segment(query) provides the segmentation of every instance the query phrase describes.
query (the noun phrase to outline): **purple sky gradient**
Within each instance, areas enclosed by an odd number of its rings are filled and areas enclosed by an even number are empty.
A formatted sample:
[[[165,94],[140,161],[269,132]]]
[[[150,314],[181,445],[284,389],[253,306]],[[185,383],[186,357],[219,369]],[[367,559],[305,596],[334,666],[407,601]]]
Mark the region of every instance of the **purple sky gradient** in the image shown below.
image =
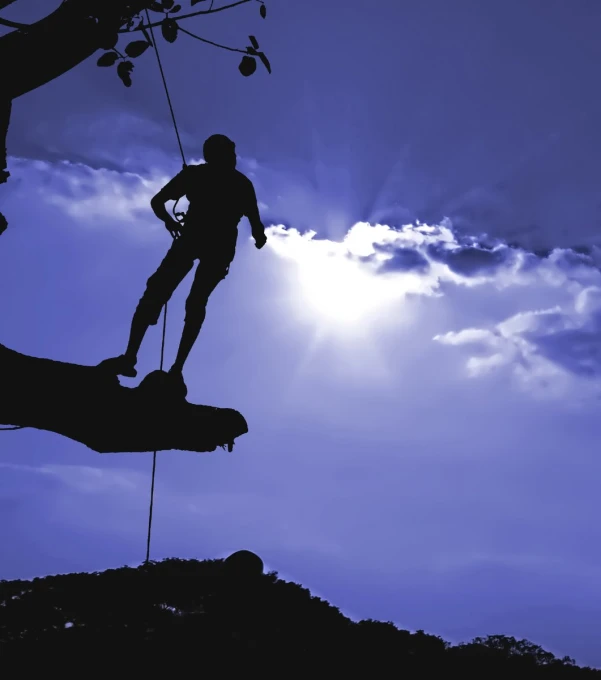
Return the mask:
[[[151,557],[214,558],[244,547],[258,552],[272,569],[309,587],[354,617],[388,620],[458,641],[496,632],[525,638],[584,664],[601,667],[597,633],[601,623],[599,405],[601,393],[601,295],[598,162],[600,150],[598,76],[601,6],[592,0],[487,2],[429,0],[407,9],[390,0],[370,13],[358,2],[273,2],[263,23],[255,6],[187,25],[205,36],[244,47],[247,34],[255,33],[275,68],[244,80],[236,71],[237,58],[181,37],[174,45],[160,44],[189,160],[200,159],[203,138],[220,131],[237,140],[240,169],[253,179],[270,230],[268,247],[256,252],[246,222],[241,223],[236,262],[210,302],[205,326],[186,369],[190,401],[239,408],[251,426],[232,454],[159,453]],[[179,167],[176,144],[151,52],[136,62],[131,91],[93,60],[15,103],[9,142],[11,181],[0,190],[0,207],[11,223],[0,244],[1,342],[20,351],[66,361],[95,363],[122,350],[136,301],[170,241],[150,210],[149,198]],[[152,455],[100,455],[50,433],[26,430],[0,434],[0,579],[138,564],[144,557]],[[341,311],[355,282],[369,294],[369,310],[354,323],[333,321],[319,304],[334,295],[334,311]],[[167,361],[174,359],[189,278],[169,306]],[[160,331],[154,328],[143,345],[138,368],[141,376],[158,366]],[[32,20],[49,11],[47,3],[22,0],[2,15],[15,20]],[[591,256],[578,256],[569,246],[591,245]],[[533,251],[560,248],[544,260]]]

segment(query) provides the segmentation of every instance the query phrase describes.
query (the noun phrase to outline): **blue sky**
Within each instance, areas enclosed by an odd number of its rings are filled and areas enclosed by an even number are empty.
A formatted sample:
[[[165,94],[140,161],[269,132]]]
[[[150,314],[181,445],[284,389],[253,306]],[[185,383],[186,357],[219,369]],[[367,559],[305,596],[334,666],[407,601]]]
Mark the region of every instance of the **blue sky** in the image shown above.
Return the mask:
[[[598,34],[601,6],[588,0],[491,2],[426,0],[411,8],[383,0],[370,12],[357,0],[272,2],[265,22],[254,5],[186,24],[189,31],[242,48],[253,32],[272,61],[273,71],[244,79],[237,73],[238,58],[181,36],[174,45],[160,44],[188,159],[200,160],[203,139],[218,131],[237,141],[240,167],[255,183],[270,238],[266,249],[254,249],[246,222],[241,223],[236,263],[210,300],[207,320],[186,369],[190,401],[240,409],[251,426],[232,454],[159,453],[151,557],[214,558],[245,547],[257,551],[271,568],[315,591],[354,617],[383,619],[458,641],[496,632],[526,638],[582,664],[601,666],[595,630],[601,617],[599,458],[601,375],[601,312],[599,156]],[[9,140],[11,181],[0,189],[0,207],[11,223],[1,240],[2,342],[22,352],[91,365],[122,350],[136,301],[171,240],[149,208],[149,199],[179,168],[176,142],[152,52],[137,60],[131,90],[93,60],[15,102]],[[144,556],[152,454],[99,455],[50,433],[25,430],[1,434],[0,451],[0,578],[20,578],[140,563]],[[168,307],[167,361],[174,359],[189,278]],[[150,331],[140,354],[140,376],[158,367],[159,328]],[[48,3],[21,0],[2,15],[23,22],[44,16]],[[570,248],[588,244],[587,257]]]

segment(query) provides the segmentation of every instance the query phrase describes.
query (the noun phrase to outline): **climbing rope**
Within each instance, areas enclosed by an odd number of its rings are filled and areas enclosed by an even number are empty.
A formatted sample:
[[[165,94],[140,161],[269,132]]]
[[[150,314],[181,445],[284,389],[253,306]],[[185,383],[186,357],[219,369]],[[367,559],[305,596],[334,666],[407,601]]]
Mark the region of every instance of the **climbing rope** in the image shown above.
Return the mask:
[[[153,29],[148,10],[147,8],[145,11],[150,30],[150,34],[153,44],[160,72],[168,103],[179,148],[183,163],[183,166],[186,167],[186,161],[180,136],[170,96],[159,53],[157,44],[154,35]]]
[[[148,10],[145,10],[147,20],[149,25],[151,39],[157,59],[158,64],[166,96],[170,111],[175,132],[183,164],[183,169],[187,166],[184,152],[167,84],[158,48]],[[148,524],[146,555],[145,563],[148,563],[150,558],[150,547],[152,523],[153,511],[156,468],[157,451],[153,451],[153,457]],[[163,371],[167,316],[167,302],[164,308],[160,362],[160,370]]]

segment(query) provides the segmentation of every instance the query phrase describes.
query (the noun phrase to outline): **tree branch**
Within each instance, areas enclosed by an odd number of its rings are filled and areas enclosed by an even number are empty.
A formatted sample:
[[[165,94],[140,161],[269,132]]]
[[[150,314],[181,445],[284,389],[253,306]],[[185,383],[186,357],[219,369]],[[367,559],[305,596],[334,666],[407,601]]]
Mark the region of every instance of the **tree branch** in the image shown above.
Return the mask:
[[[115,34],[126,21],[134,16],[148,4],[148,0],[106,0],[96,3],[77,0],[64,0],[55,11],[29,26],[27,32],[14,31],[0,38],[0,66],[2,95],[14,99],[51,81],[75,67],[96,52],[100,47],[107,32]]]
[[[228,51],[237,52],[245,54],[248,54],[247,50],[243,49],[236,48],[232,48],[209,40],[196,35],[184,29],[180,25],[179,30],[180,31],[198,40],[211,45]]]
[[[1,19],[0,24],[15,28],[12,32],[0,37],[0,185],[7,180],[5,142],[8,129],[11,101],[50,82],[69,71],[90,57],[119,34],[131,33],[160,25],[162,21],[143,23],[130,30],[121,28],[133,20],[150,4],[150,0],[62,0],[59,6],[47,16],[28,25]],[[264,5],[263,0],[240,0],[215,8],[212,0],[208,8],[177,17],[178,20],[225,11],[252,1]],[[230,47],[206,39],[180,28],[184,33],[202,42],[228,51],[246,54],[247,50]],[[0,212],[0,236],[7,227],[7,221]],[[0,11],[12,4],[17,0],[0,0]]]
[[[233,8],[237,6],[259,0],[239,0],[236,2],[213,9],[205,10],[201,10],[187,14],[174,16],[173,18],[178,20],[190,18],[195,16],[212,14]],[[163,20],[163,18],[157,22],[145,25],[141,25],[132,29],[121,29],[118,33],[131,33],[152,27],[160,26]]]
[[[95,366],[84,366],[23,355],[0,344],[0,374],[2,378],[0,393],[0,422],[53,432],[83,444],[98,453],[147,452],[173,449],[200,452],[214,451],[218,446],[233,445],[235,439],[249,431],[246,421],[235,409],[190,404],[183,397],[170,392],[168,375],[161,372],[152,373],[136,388],[122,387],[116,377]]]
[[[0,24],[7,27],[25,31],[29,28],[29,25],[11,21],[6,19],[0,18]]]

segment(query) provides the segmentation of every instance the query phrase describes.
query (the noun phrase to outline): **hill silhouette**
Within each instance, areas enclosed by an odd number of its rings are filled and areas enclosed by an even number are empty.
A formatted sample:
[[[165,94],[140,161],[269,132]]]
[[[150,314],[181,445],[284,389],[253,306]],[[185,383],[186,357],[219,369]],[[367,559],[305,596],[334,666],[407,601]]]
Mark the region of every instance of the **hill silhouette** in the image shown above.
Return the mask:
[[[569,657],[559,658],[530,642],[500,635],[477,638],[468,643],[453,646],[437,636],[398,629],[394,624],[369,619],[354,623],[336,608],[300,585],[280,579],[276,572],[263,573],[260,559],[244,550],[225,560],[194,560],[172,559],[92,573],[75,573],[28,580],[0,581],[0,668],[11,678],[11,671],[76,672],[170,672],[202,673],[255,672],[279,676],[307,672],[314,674],[358,672],[374,677],[422,678],[433,674],[466,677],[506,677],[509,673],[531,678],[601,678],[601,671],[579,667]]]

